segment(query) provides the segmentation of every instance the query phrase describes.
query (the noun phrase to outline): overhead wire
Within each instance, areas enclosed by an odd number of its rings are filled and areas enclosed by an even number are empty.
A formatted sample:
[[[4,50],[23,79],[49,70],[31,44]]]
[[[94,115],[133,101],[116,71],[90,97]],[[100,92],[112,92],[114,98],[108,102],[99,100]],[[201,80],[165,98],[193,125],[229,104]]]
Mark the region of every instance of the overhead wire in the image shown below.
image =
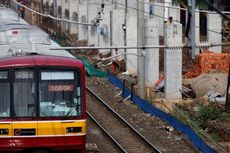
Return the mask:
[[[127,6],[128,8],[142,12],[146,14],[149,14],[149,12],[142,10],[140,10],[137,8],[129,6]],[[155,5],[157,6],[162,7],[166,7],[174,9],[178,9],[187,11],[187,9],[177,8],[171,6],[167,6]],[[160,18],[161,18],[165,20],[167,20],[167,18],[165,18],[165,17],[154,14],[152,15]],[[213,30],[207,29],[207,31],[210,31],[218,34],[222,34],[223,33],[219,32]],[[126,7],[124,4],[117,2],[114,3],[125,7]],[[156,4],[154,3],[150,3],[142,1],[138,1],[141,2],[148,4],[152,4],[154,5]],[[177,23],[182,23],[180,21],[173,19],[173,21]],[[202,12],[206,12],[207,13],[211,11],[209,11],[201,10],[203,11]],[[202,28],[200,26],[196,26],[198,28]],[[201,11],[197,11],[197,12],[201,12]]]
[[[97,26],[95,24],[82,22],[78,22],[66,19],[64,19],[52,16],[52,15],[41,13],[30,8],[20,3],[15,0],[12,0],[17,4],[18,4],[28,10],[41,16],[46,17],[59,21],[69,22],[70,23],[84,25],[93,26]],[[174,6],[164,6],[158,5],[154,3],[150,3],[142,1],[138,1],[138,2],[142,2],[148,4],[152,4],[159,7],[166,7],[174,9],[187,10],[187,9],[172,7]],[[130,7],[132,6],[127,6],[128,8],[136,10],[144,13],[148,14],[150,13],[143,10],[139,10],[138,8]],[[165,17],[154,14],[154,16],[164,19],[168,19],[166,18]],[[207,30],[218,34],[222,34],[222,33],[212,30],[208,29]],[[117,2],[114,3],[125,7],[125,5],[121,3]],[[176,20],[172,20],[175,22],[180,23],[180,21]],[[201,27],[197,26],[195,27],[199,28]],[[208,12],[207,10],[206,12]]]
[[[22,3],[15,1],[17,0],[14,0],[12,1],[19,5],[24,7],[26,9],[32,12],[41,16],[50,18],[54,20],[67,22],[75,24],[85,25],[90,26],[97,26],[95,24],[83,22],[78,22],[66,19],[64,19],[52,16],[52,15],[41,13],[30,8],[25,5],[21,4]]]

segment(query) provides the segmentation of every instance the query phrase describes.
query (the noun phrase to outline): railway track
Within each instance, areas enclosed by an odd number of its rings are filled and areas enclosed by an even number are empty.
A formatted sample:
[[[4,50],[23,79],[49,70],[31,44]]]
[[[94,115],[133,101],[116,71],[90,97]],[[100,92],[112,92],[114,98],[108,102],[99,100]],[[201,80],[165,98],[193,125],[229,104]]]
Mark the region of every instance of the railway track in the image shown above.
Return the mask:
[[[102,128],[89,116],[91,115],[87,115],[87,128],[86,149],[86,153],[96,153],[94,152],[101,153],[105,153],[109,152],[116,153],[122,153],[121,149],[113,142],[107,134],[108,133],[104,132],[104,128]],[[98,141],[99,140],[101,141]]]
[[[152,153],[160,153],[160,150],[150,142],[133,127],[123,118],[117,113],[105,102],[88,88],[86,86],[87,103],[87,115],[101,128],[116,145],[120,150],[120,151],[130,153],[141,153],[145,152]]]

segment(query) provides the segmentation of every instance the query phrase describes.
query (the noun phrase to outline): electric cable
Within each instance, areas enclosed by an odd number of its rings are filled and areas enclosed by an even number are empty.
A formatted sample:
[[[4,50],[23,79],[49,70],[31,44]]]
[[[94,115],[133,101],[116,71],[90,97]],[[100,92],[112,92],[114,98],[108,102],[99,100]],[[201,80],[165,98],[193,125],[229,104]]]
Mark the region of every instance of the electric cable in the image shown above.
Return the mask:
[[[142,12],[146,14],[149,14],[149,12],[142,10],[140,10],[136,8],[129,6],[127,6],[128,8],[138,11]],[[154,14],[153,13],[154,16],[164,19],[164,20],[168,18],[165,18],[165,17]],[[219,34],[223,34],[222,33],[212,30],[208,29],[206,30],[209,31]],[[121,3],[117,2],[114,3],[125,7],[125,5]],[[176,20],[173,19],[174,22],[181,24],[180,21]],[[209,11],[201,11],[204,12],[211,12]],[[202,27],[196,26],[197,28],[201,28]],[[186,28],[186,32],[188,32],[187,29],[189,28]],[[153,3],[147,3],[149,4],[155,4]],[[188,10],[186,9],[181,9],[184,10]],[[142,2],[144,1],[139,1]],[[189,20],[189,15],[188,18]],[[144,2],[146,3],[148,2]]]
[[[56,17],[53,16],[48,14],[44,14],[34,10],[20,3],[15,0],[12,1],[18,5],[22,6],[26,9],[32,12],[41,16],[46,17],[59,21],[69,22],[70,23],[83,25],[90,26],[97,26],[95,24],[83,22],[78,22],[66,19],[63,19]]]

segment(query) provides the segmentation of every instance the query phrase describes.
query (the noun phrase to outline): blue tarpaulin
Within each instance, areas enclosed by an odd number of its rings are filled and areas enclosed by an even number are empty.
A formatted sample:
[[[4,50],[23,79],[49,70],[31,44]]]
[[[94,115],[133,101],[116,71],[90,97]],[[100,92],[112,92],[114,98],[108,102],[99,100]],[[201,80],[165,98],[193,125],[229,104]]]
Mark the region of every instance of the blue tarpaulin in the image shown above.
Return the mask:
[[[141,109],[145,112],[158,117],[170,124],[171,126],[187,135],[187,136],[199,150],[205,153],[217,153],[217,151],[213,149],[202,140],[190,127],[179,120],[173,116],[157,108],[152,105],[147,101],[142,99],[135,95],[133,95],[132,99],[135,104]],[[122,81],[118,79],[118,78],[111,74],[108,75],[108,80],[113,84],[121,89],[123,89],[123,85]],[[127,97],[132,94],[131,93],[125,86],[123,96],[126,97]]]

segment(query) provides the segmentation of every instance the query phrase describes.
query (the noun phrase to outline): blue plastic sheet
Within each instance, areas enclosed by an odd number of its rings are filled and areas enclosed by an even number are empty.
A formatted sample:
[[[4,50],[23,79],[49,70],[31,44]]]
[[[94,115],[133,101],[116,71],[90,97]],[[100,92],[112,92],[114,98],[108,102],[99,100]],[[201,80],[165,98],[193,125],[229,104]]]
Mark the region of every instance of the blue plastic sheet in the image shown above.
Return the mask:
[[[212,148],[203,141],[190,127],[179,120],[173,116],[172,116],[157,108],[152,105],[147,101],[142,99],[139,97],[135,95],[133,95],[133,101],[139,108],[145,112],[158,117],[170,124],[171,126],[187,135],[187,136],[199,150],[205,153],[217,153],[217,151]],[[123,88],[123,84],[121,80],[118,79],[118,78],[111,74],[108,75],[108,80],[113,84],[121,89]],[[124,97],[128,97],[131,93],[125,86],[124,89],[124,94],[123,92]]]

